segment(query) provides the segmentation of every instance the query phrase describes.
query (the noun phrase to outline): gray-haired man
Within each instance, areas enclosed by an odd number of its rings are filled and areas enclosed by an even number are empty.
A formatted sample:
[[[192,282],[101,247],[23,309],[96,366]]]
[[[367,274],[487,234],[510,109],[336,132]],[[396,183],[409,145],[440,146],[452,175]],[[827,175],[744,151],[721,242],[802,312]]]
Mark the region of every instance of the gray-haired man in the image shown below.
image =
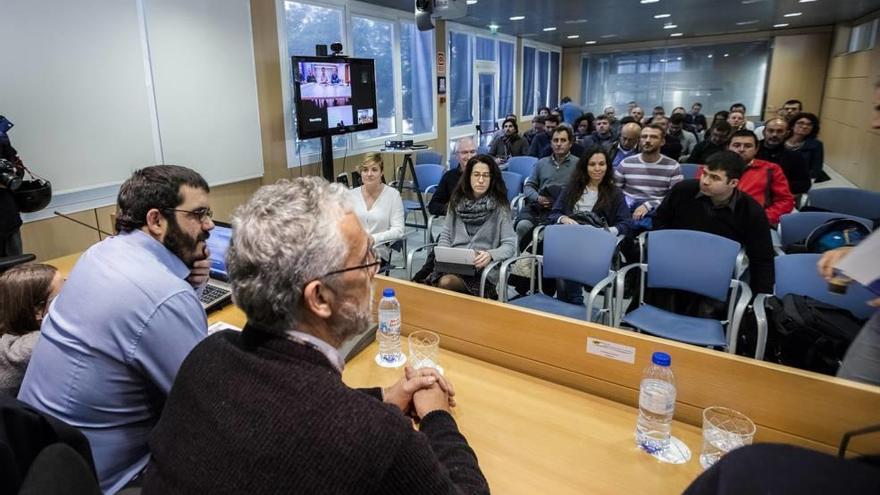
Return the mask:
[[[371,313],[372,287],[379,261],[372,249],[371,239],[354,215],[346,189],[313,176],[262,187],[233,217],[233,239],[227,257],[234,298],[249,320],[243,332],[226,331],[213,335],[195,348],[182,366],[150,443],[153,460],[148,469],[143,493],[341,493],[364,492],[411,493],[488,493],[488,487],[475,458],[448,411],[453,393],[450,384],[432,370],[406,371],[406,377],[388,389],[351,390],[340,380],[343,363],[337,349],[345,340],[368,329]],[[420,418],[420,431],[415,431],[406,412]]]

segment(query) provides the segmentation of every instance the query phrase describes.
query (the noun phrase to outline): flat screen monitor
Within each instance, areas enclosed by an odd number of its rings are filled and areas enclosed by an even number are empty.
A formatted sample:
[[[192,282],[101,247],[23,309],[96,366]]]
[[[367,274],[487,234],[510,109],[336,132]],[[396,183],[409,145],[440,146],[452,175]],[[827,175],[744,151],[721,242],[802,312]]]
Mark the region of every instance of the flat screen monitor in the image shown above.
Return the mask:
[[[293,76],[294,104],[296,116],[298,138],[305,139],[342,134],[378,128],[376,101],[375,64],[373,59],[365,59],[338,57],[292,56],[291,61]]]

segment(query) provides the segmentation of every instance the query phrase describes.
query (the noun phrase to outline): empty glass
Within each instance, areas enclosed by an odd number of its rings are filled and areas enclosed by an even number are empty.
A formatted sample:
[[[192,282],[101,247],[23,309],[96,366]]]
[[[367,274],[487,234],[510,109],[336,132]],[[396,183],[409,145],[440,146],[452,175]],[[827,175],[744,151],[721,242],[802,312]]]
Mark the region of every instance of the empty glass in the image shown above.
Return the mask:
[[[704,469],[710,467],[725,454],[735,449],[752,443],[756,428],[755,424],[747,417],[738,411],[724,407],[714,406],[706,408],[703,412],[703,444],[700,462]]]
[[[439,349],[439,337],[436,333],[428,331],[416,331],[409,334],[408,338],[409,348],[409,361],[411,366],[415,369],[428,367],[433,368],[442,374],[443,370],[438,361]]]

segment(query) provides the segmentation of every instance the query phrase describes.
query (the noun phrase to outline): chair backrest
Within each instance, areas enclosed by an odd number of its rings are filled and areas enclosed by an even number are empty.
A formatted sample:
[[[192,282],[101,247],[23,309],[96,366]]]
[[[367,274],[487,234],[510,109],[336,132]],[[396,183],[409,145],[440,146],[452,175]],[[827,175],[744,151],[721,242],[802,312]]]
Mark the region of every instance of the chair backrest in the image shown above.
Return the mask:
[[[442,164],[442,156],[439,152],[433,151],[418,151],[415,156],[415,165],[426,164]]]
[[[421,165],[416,165],[414,169],[420,190],[424,192],[429,186],[433,186],[438,184],[444,172],[444,168],[438,164],[423,164]]]
[[[880,219],[880,192],[854,188],[819,188],[810,190],[808,198],[810,206],[827,210],[834,212],[847,214],[869,219],[873,221]]]
[[[530,156],[516,156],[508,159],[507,164],[507,171],[516,173],[521,175],[524,180],[531,176],[535,165],[538,160],[537,158]]]
[[[617,245],[616,237],[605,230],[585,225],[550,225],[544,231],[543,273],[546,278],[561,278],[592,286],[609,275]]]
[[[717,235],[691,230],[662,230],[649,232],[647,238],[647,286],[653,288],[666,288],[683,290],[703,295],[721,301],[727,300],[728,289],[735,273],[736,261],[740,248],[739,243]]]
[[[522,192],[524,179],[520,174],[508,171],[503,171],[502,174],[507,190],[507,197],[508,201],[511,201]]]
[[[700,169],[701,165],[697,164],[687,163],[681,163],[680,166],[682,174],[685,179],[693,179],[697,177],[698,170]]]
[[[830,220],[843,218],[850,219],[862,223],[870,230],[872,230],[872,222],[868,219],[846,214],[833,212],[827,212],[808,211],[785,214],[780,217],[779,230],[781,244],[782,248],[786,248],[800,241],[802,241],[816,228]]]
[[[448,162],[448,170],[453,170],[459,167],[459,162],[457,157],[454,153],[449,157]]]
[[[777,297],[781,298],[788,294],[807,296],[822,302],[845,309],[853,313],[857,318],[866,319],[870,317],[876,309],[867,305],[867,302],[876,296],[866,288],[856,282],[852,282],[848,287],[845,294],[838,294],[828,291],[827,283],[818,273],[817,264],[821,254],[795,254],[775,257],[775,288],[774,293]]]

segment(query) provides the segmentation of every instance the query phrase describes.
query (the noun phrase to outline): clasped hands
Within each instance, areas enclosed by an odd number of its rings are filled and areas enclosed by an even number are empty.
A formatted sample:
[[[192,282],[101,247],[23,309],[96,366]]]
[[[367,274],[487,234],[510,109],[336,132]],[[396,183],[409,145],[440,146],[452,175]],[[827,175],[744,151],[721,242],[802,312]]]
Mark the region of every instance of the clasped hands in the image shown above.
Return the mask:
[[[432,368],[421,368],[416,370],[407,365],[404,369],[405,376],[396,383],[390,387],[383,389],[384,402],[395,405],[405,414],[419,420],[431,412],[438,410],[449,411],[450,408],[455,406],[454,389],[450,381],[442,376],[438,371]]]

